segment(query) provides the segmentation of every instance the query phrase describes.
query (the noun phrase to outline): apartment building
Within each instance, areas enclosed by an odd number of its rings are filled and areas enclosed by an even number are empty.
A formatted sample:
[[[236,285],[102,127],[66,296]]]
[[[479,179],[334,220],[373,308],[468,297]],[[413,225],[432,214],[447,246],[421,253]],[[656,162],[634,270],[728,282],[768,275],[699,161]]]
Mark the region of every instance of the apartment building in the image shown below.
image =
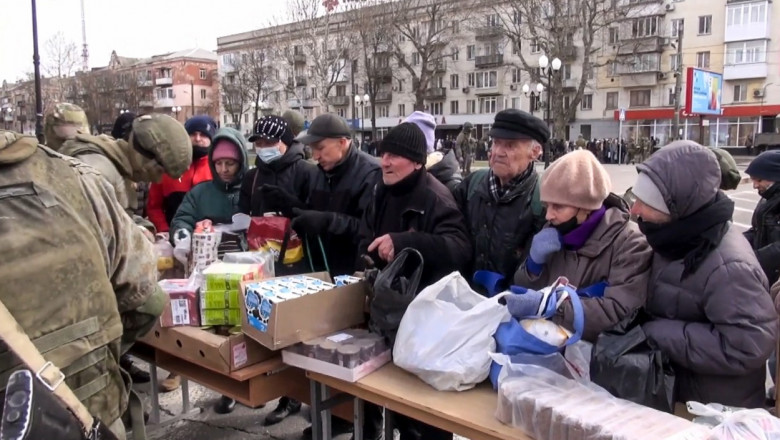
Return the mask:
[[[671,137],[675,108],[675,75],[682,73],[681,108],[685,109],[685,72],[689,66],[723,73],[722,116],[703,117],[680,113],[681,135],[714,146],[740,146],[752,133],[774,129],[774,116],[780,113],[780,70],[774,54],[780,53],[780,41],[770,38],[771,25],[780,23],[780,11],[768,0],[618,0],[632,11],[596,36],[600,46],[591,61],[594,67],[583,72],[583,47],[576,36],[556,53],[544,53],[536,41],[528,41],[516,48],[502,26],[518,17],[499,17],[495,8],[469,10],[469,19],[461,22],[441,45],[448,56],[431,68],[434,72],[425,95],[425,109],[437,119],[439,137],[455,133],[464,122],[476,124],[479,136],[488,129],[497,111],[507,108],[518,108],[546,118],[545,106],[548,90],[536,93],[537,64],[542,55],[561,59],[560,88],[564,108],[569,108],[584,74],[587,82],[573,118],[565,122],[565,138],[574,140],[580,134],[587,138],[621,137],[632,140],[653,136],[663,142]],[[263,100],[263,112],[281,112],[288,108],[300,108],[309,120],[328,110],[350,120],[356,130],[372,131],[370,106],[355,105],[354,97],[363,95],[360,76],[364,66],[357,54],[345,54],[342,81],[334,86],[327,101],[312,99],[316,89],[302,99],[290,95],[285,83],[306,84],[312,62],[299,49],[309,43],[295,34],[300,22],[219,38],[220,74],[225,74],[224,61],[249,50],[286,50],[296,55],[294,70],[285,63],[273,62],[278,85],[269,85]],[[377,54],[374,61],[379,67],[381,88],[375,99],[376,125],[379,137],[413,111],[416,101],[412,82],[389,54]],[[221,107],[220,121],[249,131],[256,107],[246,107],[238,122]],[[345,13],[333,15],[334,29],[349,29]],[[406,41],[407,56],[413,65],[419,56]],[[520,54],[528,65],[524,69]]]

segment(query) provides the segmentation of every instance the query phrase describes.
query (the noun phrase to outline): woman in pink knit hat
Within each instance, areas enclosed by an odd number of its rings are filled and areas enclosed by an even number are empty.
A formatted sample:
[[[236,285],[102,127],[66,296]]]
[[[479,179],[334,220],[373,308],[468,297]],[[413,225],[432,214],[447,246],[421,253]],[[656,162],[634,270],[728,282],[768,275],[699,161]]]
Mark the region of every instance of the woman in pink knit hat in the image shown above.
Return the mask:
[[[528,256],[515,273],[514,284],[532,289],[539,289],[553,284],[559,276],[565,276],[576,286],[581,297],[585,314],[584,339],[593,343],[599,333],[613,326],[645,303],[652,256],[652,251],[636,224],[629,220],[628,206],[621,198],[611,192],[611,181],[609,175],[592,153],[586,150],[578,150],[562,156],[550,166],[541,178],[540,199],[546,207],[547,225],[533,237]],[[511,314],[521,317],[530,316],[540,309],[543,294],[532,290],[525,294],[511,296],[507,301]],[[557,308],[553,321],[573,331],[573,310],[569,301],[564,300]]]

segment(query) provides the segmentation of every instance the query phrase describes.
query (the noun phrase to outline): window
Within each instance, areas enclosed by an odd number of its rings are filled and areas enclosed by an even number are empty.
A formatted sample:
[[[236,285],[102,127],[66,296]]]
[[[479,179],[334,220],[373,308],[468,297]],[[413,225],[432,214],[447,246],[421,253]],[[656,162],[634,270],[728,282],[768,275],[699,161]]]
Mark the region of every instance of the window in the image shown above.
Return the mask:
[[[468,45],[467,48],[467,60],[472,60],[475,58],[476,54],[476,46],[474,45]]]
[[[541,47],[540,43],[538,39],[534,38],[531,42],[531,52],[533,53],[537,53],[541,52]]]
[[[679,37],[681,32],[683,32],[684,28],[684,19],[674,19],[672,20],[671,21],[671,31],[670,36],[673,38],[677,38]]]
[[[617,62],[613,61],[608,63],[607,68],[607,76],[609,77],[613,77],[618,76],[619,72],[619,68],[620,64]]]
[[[405,104],[398,104],[398,112],[400,117],[405,117],[406,115],[405,108]]]
[[[223,122],[226,126],[228,123],[228,115],[224,115],[223,118],[223,119],[224,122]]]
[[[414,66],[416,66],[420,64],[420,57],[419,53],[415,52],[416,53],[412,53],[411,60],[413,61],[410,63]]]
[[[379,105],[381,106],[377,106],[378,117],[389,117],[390,115],[389,109],[389,105]]]
[[[519,54],[521,51],[521,43],[519,42],[513,42],[515,41],[511,42],[512,50],[512,54],[515,55]]]
[[[174,97],[173,90],[174,89],[172,87],[157,89],[156,94],[157,99],[175,98]]]
[[[497,71],[481,71],[479,72],[472,72],[468,74],[468,87],[485,88],[492,88],[497,86]]]
[[[761,63],[766,62],[767,40],[756,40],[752,41],[747,41],[731,43],[727,43],[726,48],[726,65],[757,63]]]
[[[479,113],[484,114],[489,114],[496,113],[497,97],[493,96],[488,97],[484,97],[479,99]]]
[[[398,80],[397,91],[399,92],[403,92],[403,85],[404,83],[402,79],[400,79]]]
[[[459,112],[459,101],[451,101],[450,104],[450,114],[455,115],[457,115]]]
[[[711,52],[708,51],[704,52],[697,52],[696,55],[696,66],[700,68],[706,69],[710,67],[710,53]]]
[[[337,108],[337,114],[340,116],[338,117],[346,118],[347,108],[348,107],[341,107]]]
[[[675,97],[675,93],[674,88],[670,88],[668,92],[668,105],[671,106],[675,105],[676,100]]]
[[[619,92],[607,92],[606,97],[606,107],[604,107],[608,110],[612,109],[616,109],[618,108],[618,104]]]
[[[471,114],[476,114],[476,101],[474,100],[467,100],[466,103],[466,113]]]
[[[650,17],[644,17],[638,18],[633,20],[632,25],[632,38],[639,38],[658,35],[659,21],[659,17],[655,16]]]
[[[442,115],[443,113],[443,109],[444,103],[442,102],[432,102],[434,103],[430,103],[431,114],[434,115]]]
[[[562,78],[565,80],[570,80],[571,78],[571,65],[569,64],[564,64],[562,67]]]
[[[746,3],[744,4],[727,5],[727,26],[734,26],[753,25],[767,22],[767,3]]]
[[[337,85],[336,88],[336,96],[346,96],[346,85]]]
[[[678,71],[680,68],[680,54],[673,54],[671,55],[670,56],[670,69],[673,71]]]
[[[249,114],[244,114],[244,123],[249,123]]]
[[[518,68],[514,68],[513,70],[512,68],[512,83],[515,84],[519,83],[523,80],[521,76],[522,70]]]
[[[512,97],[511,100],[511,108],[516,109],[520,109],[520,98],[518,97]]]
[[[500,26],[500,20],[498,14],[490,14],[486,16],[486,26],[491,27],[496,27]]]
[[[457,74],[451,74],[450,77],[450,89],[458,89],[459,87],[459,75]]]
[[[617,27],[610,27],[608,30],[608,43],[613,45],[618,43],[619,39],[619,31]]]
[[[648,90],[634,90],[630,91],[630,107],[646,107],[650,106],[651,90],[647,89]]]
[[[707,35],[711,34],[712,26],[712,17],[710,14],[705,16],[699,16],[699,22],[698,35]]]
[[[459,32],[459,22],[455,20],[454,19],[451,23],[451,29],[453,34],[458,34]]]
[[[201,68],[200,70],[199,68],[199,76],[201,80],[205,80],[207,77],[206,69]]]
[[[459,59],[459,49],[454,47],[452,48],[451,59],[454,61],[458,61]]]
[[[522,22],[522,17],[519,11],[515,10],[513,14],[513,24],[518,25],[520,25]]]
[[[584,110],[592,110],[593,100],[593,95],[591,94],[585,94],[582,96],[581,105],[581,109]]]
[[[637,55],[627,60],[619,67],[619,71],[623,73],[636,73],[658,71],[660,70],[660,54],[654,53],[647,53],[645,54]]]
[[[737,84],[733,86],[733,102],[742,102],[747,101],[747,88],[746,84]]]
[[[200,92],[200,98],[202,99],[206,99],[207,95],[207,93],[205,89],[201,89]]]

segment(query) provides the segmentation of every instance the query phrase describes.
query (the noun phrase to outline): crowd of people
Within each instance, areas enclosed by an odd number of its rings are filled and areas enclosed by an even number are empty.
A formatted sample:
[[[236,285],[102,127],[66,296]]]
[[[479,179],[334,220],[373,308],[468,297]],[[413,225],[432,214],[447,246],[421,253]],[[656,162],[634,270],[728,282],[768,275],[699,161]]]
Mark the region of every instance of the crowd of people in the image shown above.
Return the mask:
[[[99,351],[101,359],[82,371],[66,374],[66,384],[75,389],[107,371],[105,386],[81,398],[122,439],[129,389],[119,365],[137,380],[149,380],[122,355],[137,337],[149,329],[166,302],[159,291],[152,244],[157,234],[174,242],[190,234],[202,219],[225,224],[238,212],[257,217],[269,213],[288,217],[299,235],[320,238],[332,275],[353,274],[370,261],[381,270],[404,248],[416,248],[424,258],[420,290],[450,272],[497,274],[499,290],[515,283],[529,290],[506,299],[513,315],[530,316],[544,308],[542,289],[564,274],[581,294],[585,317],[584,340],[594,342],[598,335],[642,307],[652,317],[643,327],[648,339],[671,359],[677,379],[677,399],[752,408],[764,406],[766,364],[778,341],[778,318],[775,303],[780,264],[780,151],[765,152],[746,169],[763,199],[755,213],[753,227],[744,236],[730,226],[734,205],[722,190],[722,165],[714,152],[691,141],[676,141],[652,153],[657,141],[650,140],[635,154],[615,139],[588,142],[581,138],[562,150],[554,140],[556,159],[541,176],[533,167],[551,138],[546,122],[516,108],[498,112],[488,134],[477,142],[468,123],[449,148],[437,148],[434,117],[416,111],[375,144],[379,160],[360,149],[344,119],[332,114],[319,115],[302,134],[302,116],[294,111],[257,120],[248,139],[232,128],[220,128],[208,115],[193,116],[183,125],[165,115],[124,116],[118,120],[112,135],[89,135],[83,110],[71,104],[58,104],[46,118],[46,147],[32,137],[4,130],[0,136],[0,207],[2,300],[34,341],[75,325],[85,336],[59,340],[44,356],[63,369]],[[612,192],[612,182],[603,164],[629,161],[638,163],[633,205]],[[412,419],[395,419],[402,439],[452,439],[452,434]],[[366,405],[364,439],[381,439],[382,412],[379,407]],[[300,402],[284,397],[265,422],[272,425],[301,410]],[[551,320],[572,330],[571,302],[562,299]],[[472,151],[483,142],[489,168],[471,170]],[[223,396],[215,410],[229,413],[236,403]],[[172,375],[160,385],[166,390],[176,389],[179,379]],[[349,431],[351,425],[334,420],[334,432]],[[247,141],[257,154],[253,165],[248,162]],[[625,161],[614,149],[628,150]]]

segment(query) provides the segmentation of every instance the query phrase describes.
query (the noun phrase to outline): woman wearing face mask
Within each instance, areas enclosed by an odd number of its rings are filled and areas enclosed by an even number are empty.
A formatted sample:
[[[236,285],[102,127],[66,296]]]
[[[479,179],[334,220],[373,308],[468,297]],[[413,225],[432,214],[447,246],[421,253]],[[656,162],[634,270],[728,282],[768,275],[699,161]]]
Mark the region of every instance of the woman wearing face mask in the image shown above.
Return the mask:
[[[548,225],[533,237],[528,256],[515,273],[514,284],[532,289],[539,289],[553,284],[559,276],[566,276],[580,294],[585,314],[584,339],[593,343],[600,332],[611,327],[645,303],[652,256],[652,250],[637,225],[629,220],[628,206],[621,198],[610,192],[611,182],[608,173],[588,150],[578,150],[563,156],[550,166],[541,178],[540,199],[545,204]],[[535,315],[541,306],[542,293],[530,289],[527,293],[508,297],[507,303],[513,316],[522,317]],[[564,300],[558,305],[553,321],[573,331],[573,311],[569,300]]]

